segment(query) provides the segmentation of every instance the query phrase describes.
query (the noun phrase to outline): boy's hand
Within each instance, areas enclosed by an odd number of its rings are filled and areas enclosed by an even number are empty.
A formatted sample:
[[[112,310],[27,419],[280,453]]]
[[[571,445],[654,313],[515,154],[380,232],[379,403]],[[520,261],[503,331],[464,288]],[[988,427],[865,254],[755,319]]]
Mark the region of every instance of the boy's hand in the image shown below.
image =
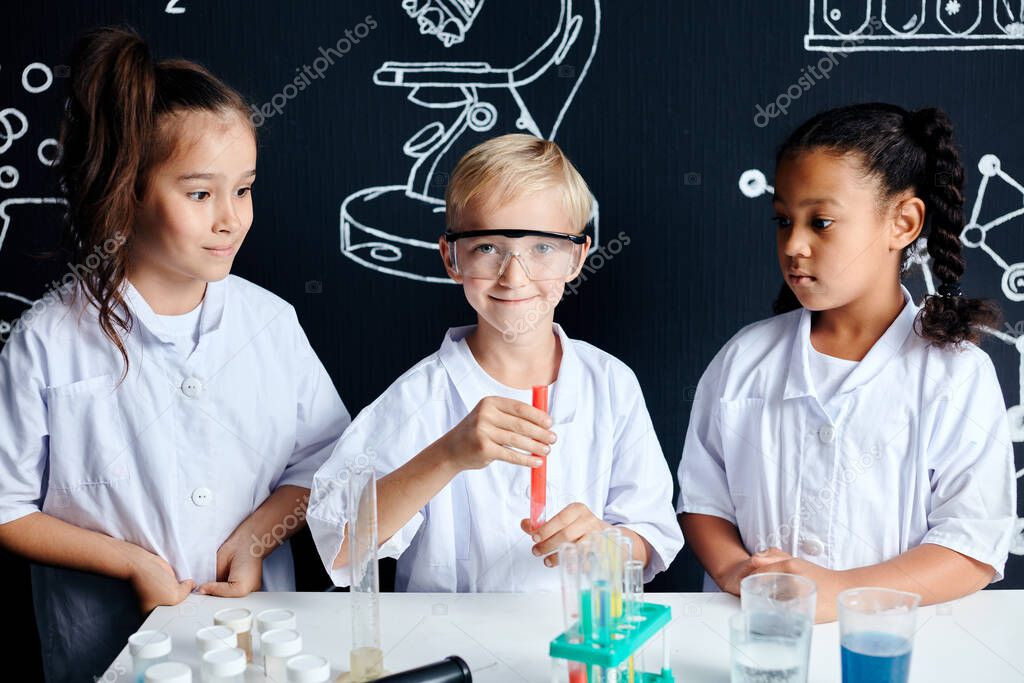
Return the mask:
[[[139,599],[139,605],[143,615],[148,615],[156,606],[171,606],[179,604],[191,593],[196,584],[191,579],[179,582],[170,564],[156,554],[150,552],[139,546],[125,542],[124,546],[129,560],[129,580]]]
[[[837,595],[851,586],[847,584],[845,571],[831,570],[808,561],[797,558],[789,557],[772,563],[763,564],[751,573],[755,574],[773,572],[780,572],[799,575],[813,580],[816,585],[816,623],[828,622],[833,621],[837,618]]]
[[[497,459],[531,468],[539,466],[543,462],[529,453],[547,454],[550,450],[549,445],[555,442],[557,436],[549,429],[553,421],[548,414],[525,403],[516,400],[493,396],[483,398],[467,416],[441,439],[448,457],[458,470],[481,469]],[[525,453],[516,452],[510,448],[522,449]]]
[[[544,564],[549,567],[558,567],[557,549],[563,542],[577,543],[588,533],[605,529],[612,526],[595,516],[586,505],[577,502],[569,505],[560,512],[536,529],[532,528],[530,519],[522,519],[520,528],[530,535],[535,544],[531,552],[538,557],[548,555],[544,560]]]
[[[740,586],[742,579],[751,574],[756,573],[760,568],[773,565],[792,558],[792,556],[778,548],[769,548],[768,550],[755,554],[729,568],[721,577],[713,577],[722,591],[730,593],[736,596],[740,596]],[[783,571],[778,569],[772,571]]]

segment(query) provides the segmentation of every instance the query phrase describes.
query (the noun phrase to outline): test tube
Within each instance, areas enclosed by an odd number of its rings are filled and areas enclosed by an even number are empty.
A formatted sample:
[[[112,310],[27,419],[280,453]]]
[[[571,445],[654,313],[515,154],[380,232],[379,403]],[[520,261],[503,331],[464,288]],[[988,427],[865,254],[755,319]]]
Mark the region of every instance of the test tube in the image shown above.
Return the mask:
[[[363,467],[352,465],[348,468],[349,478],[348,513],[351,581],[350,586],[353,644],[350,654],[350,669],[349,680],[358,681],[372,680],[383,675],[383,656],[381,645],[379,612],[378,531],[376,493],[376,475],[371,465]]]
[[[643,581],[644,571],[644,562],[630,559],[626,564],[625,570],[626,590],[626,618],[633,623],[645,620],[641,612],[644,599],[644,585]]]
[[[590,612],[592,626],[591,640],[600,646],[610,645],[612,629],[611,599],[612,593],[609,545],[607,537],[599,532],[593,532],[588,555],[588,568],[591,607]]]
[[[532,454],[543,461],[539,467],[531,468],[530,511],[531,528],[536,529],[544,524],[546,516],[546,486],[547,458],[545,454]],[[548,413],[548,387],[545,385],[533,386],[532,394],[533,407]]]
[[[579,548],[573,543],[564,543],[559,547],[558,555],[562,578],[562,592],[565,630],[569,643],[580,643],[583,639],[580,610],[581,602],[581,562]],[[569,683],[586,683],[585,665],[578,662],[568,661]]]

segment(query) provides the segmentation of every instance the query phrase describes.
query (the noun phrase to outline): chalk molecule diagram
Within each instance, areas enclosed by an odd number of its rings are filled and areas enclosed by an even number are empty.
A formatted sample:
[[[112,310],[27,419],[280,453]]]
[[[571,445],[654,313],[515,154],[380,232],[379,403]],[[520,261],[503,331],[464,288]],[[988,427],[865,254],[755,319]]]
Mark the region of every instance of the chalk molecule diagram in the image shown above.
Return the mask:
[[[842,52],[893,51],[897,52],[940,51],[1024,50],[1024,0],[810,0],[808,31],[803,41],[808,51]]]
[[[990,232],[1024,215],[1024,185],[1003,170],[1000,159],[995,154],[985,154],[978,163],[981,179],[969,220],[959,236],[965,248],[982,249],[1003,272],[1001,284],[1004,295],[1012,302],[1024,301],[1024,262],[1009,263],[986,240]],[[1024,348],[1024,330],[1007,328],[1003,329],[985,328],[986,333],[1003,342],[1014,347],[1020,356],[1018,375],[1018,404],[1008,407],[1007,414],[1012,442],[1024,443]],[[1011,190],[1019,195],[1019,207],[983,223],[979,223],[986,193],[993,181],[1002,181]],[[768,182],[764,173],[757,169],[748,169],[741,174],[738,185],[741,192],[750,199],[774,194],[774,188]],[[928,293],[935,294],[936,288],[929,264],[926,238],[917,240],[908,258],[907,269],[919,267]],[[1024,555],[1024,518],[1017,517],[1011,550],[1014,555]],[[1016,471],[1017,480],[1024,478],[1024,467]]]
[[[23,205],[33,206],[62,203],[61,199],[50,197],[10,196],[27,194],[18,189],[21,178],[20,170],[12,164],[4,163],[3,156],[16,144],[23,144],[20,140],[30,137],[30,121],[23,111],[15,107],[0,108],[0,253],[12,227],[11,208]],[[43,62],[31,62],[21,69],[20,83],[25,93],[35,95],[46,92],[54,83],[55,70]],[[52,166],[60,159],[60,145],[54,137],[42,137],[29,143],[35,145],[35,157],[43,166]],[[29,297],[8,290],[0,283],[0,299],[6,299],[18,305],[29,305],[33,302]],[[11,321],[0,320],[0,335],[9,332],[11,328]],[[57,76],[64,75],[61,70],[67,67],[57,66]]]

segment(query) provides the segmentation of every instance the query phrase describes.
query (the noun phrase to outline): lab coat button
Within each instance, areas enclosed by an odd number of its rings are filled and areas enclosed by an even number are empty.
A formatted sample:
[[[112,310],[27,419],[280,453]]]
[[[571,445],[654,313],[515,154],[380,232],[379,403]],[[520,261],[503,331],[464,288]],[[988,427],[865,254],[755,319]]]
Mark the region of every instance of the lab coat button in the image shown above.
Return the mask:
[[[806,538],[801,541],[800,547],[803,553],[808,556],[815,557],[821,555],[824,551],[824,544],[819,539],[813,538]]]
[[[821,427],[818,432],[818,436],[821,442],[825,444],[833,443],[836,435],[836,430],[832,425],[826,424]]]
[[[192,502],[197,506],[202,507],[208,505],[212,500],[213,495],[211,490],[205,487],[199,487],[192,492],[191,497]]]
[[[196,398],[201,392],[203,387],[201,382],[197,379],[193,377],[183,380],[181,387],[182,392],[189,398]]]

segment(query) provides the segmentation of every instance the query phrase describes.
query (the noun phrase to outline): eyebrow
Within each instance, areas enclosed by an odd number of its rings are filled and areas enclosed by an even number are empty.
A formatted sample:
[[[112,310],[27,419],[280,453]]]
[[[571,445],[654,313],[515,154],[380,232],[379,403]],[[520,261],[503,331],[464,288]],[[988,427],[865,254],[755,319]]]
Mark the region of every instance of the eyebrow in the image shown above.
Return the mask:
[[[797,205],[800,207],[824,204],[829,204],[841,207],[843,206],[842,202],[831,198],[810,198],[802,201]],[[786,203],[780,196],[776,194],[773,199],[773,203]]]
[[[223,174],[217,173],[189,173],[178,176],[177,180],[180,182],[192,180],[207,180],[224,177]],[[250,178],[256,175],[256,169],[252,169],[240,176],[243,178]]]

